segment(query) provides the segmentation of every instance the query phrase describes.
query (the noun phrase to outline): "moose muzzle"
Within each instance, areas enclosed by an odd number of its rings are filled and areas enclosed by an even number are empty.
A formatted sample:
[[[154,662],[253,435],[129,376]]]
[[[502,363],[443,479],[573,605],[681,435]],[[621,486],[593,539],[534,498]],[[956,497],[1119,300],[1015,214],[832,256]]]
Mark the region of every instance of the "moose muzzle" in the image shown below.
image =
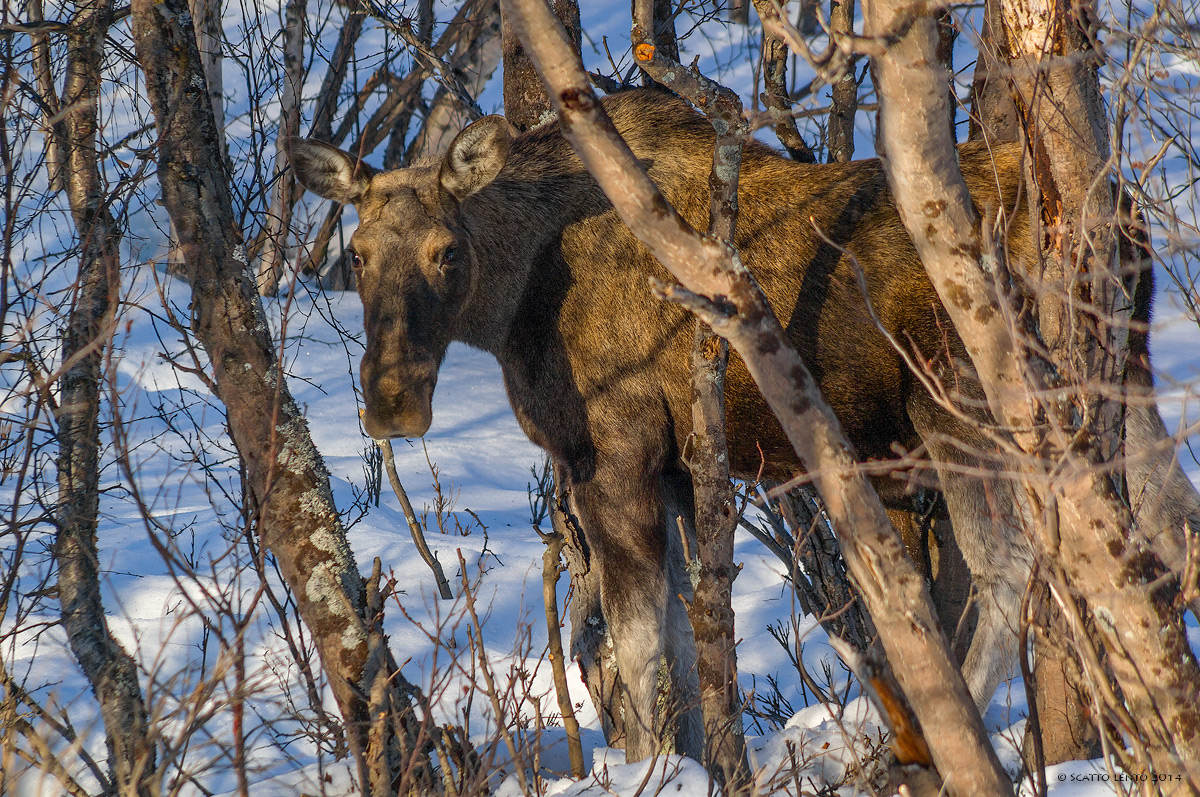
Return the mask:
[[[393,371],[376,379],[372,377],[368,369],[363,367],[362,374],[365,408],[363,420],[365,430],[374,440],[398,437],[414,438],[423,436],[429,428],[432,420],[432,397],[436,380],[436,370],[413,378],[402,379]]]

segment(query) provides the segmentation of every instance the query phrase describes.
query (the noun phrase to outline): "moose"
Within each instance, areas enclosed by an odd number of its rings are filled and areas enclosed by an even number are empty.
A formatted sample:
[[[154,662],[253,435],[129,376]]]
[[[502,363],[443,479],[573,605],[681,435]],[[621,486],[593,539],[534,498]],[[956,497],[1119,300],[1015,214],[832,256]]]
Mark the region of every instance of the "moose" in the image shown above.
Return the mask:
[[[683,711],[676,723],[675,750],[699,759],[703,746],[692,632],[679,594],[690,590],[678,567],[676,514],[688,521],[694,503],[684,451],[691,431],[690,355],[695,321],[680,307],[652,298],[647,281],[670,276],[626,228],[553,122],[518,135],[502,117],[491,115],[464,128],[438,163],[378,173],[354,156],[314,140],[293,139],[290,152],[296,175],[316,195],[356,206],[360,222],[345,253],[356,275],[367,339],[361,366],[365,429],[373,438],[420,437],[429,429],[439,366],[451,341],[462,341],[497,357],[514,414],[530,440],[547,451],[568,483],[571,510],[580,521],[601,585],[601,605],[610,629],[625,697],[627,758],[638,761],[661,749],[655,717],[657,668],[664,652]],[[962,670],[977,706],[986,707],[1013,656],[1017,613],[1033,556],[1023,535],[1021,499],[996,470],[981,387],[898,216],[878,160],[826,165],[793,163],[761,143],[748,143],[743,154],[736,244],[862,460],[893,460],[897,450],[921,453],[925,479],[943,491],[954,534],[978,591],[980,615]],[[605,98],[607,113],[669,201],[698,229],[707,227],[714,135],[709,122],[672,95],[641,88]],[[1173,464],[1164,424],[1149,399],[1127,406],[1128,443],[1156,453],[1129,463],[1130,496],[1145,496],[1143,516],[1153,528],[1182,528],[1181,519],[1200,517],[1196,492]],[[731,357],[725,386],[731,471],[784,482],[802,469],[794,452],[738,357]],[[961,167],[977,207],[994,218],[1000,208],[1007,214],[1009,258],[1034,264],[1037,253],[1020,189],[1021,148],[964,144],[959,149]],[[1131,384],[1145,399],[1152,386],[1147,355],[1151,271],[1146,265],[1134,274],[1141,325],[1132,336]],[[949,412],[906,365],[906,357],[927,366],[962,399],[960,413]],[[882,499],[890,508],[910,507],[910,473],[873,477]],[[1181,562],[1182,539],[1161,540],[1168,561]]]

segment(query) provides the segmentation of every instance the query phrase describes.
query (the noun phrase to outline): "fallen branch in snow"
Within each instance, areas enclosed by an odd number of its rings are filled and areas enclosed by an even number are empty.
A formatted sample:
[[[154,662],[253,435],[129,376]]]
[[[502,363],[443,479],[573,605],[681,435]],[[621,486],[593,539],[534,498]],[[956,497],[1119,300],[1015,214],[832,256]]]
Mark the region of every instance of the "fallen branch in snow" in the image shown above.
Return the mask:
[[[431,569],[436,580],[441,600],[453,600],[453,594],[439,562],[429,548],[424,536],[424,529],[418,522],[411,504],[396,471],[392,447],[388,439],[375,440],[383,455],[384,465],[391,485],[401,504],[415,545],[422,558]]]

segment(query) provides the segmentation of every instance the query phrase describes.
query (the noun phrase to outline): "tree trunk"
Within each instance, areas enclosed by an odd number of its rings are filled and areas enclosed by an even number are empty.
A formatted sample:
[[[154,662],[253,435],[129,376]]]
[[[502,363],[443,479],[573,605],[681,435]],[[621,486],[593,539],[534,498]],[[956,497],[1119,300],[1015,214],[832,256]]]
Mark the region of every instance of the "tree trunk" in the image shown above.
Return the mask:
[[[724,382],[729,345],[699,321],[692,358],[692,400],[693,442],[690,466],[695,497],[695,519],[698,567],[689,614],[697,649],[697,664],[704,721],[706,762],[726,795],[744,794],[750,785],[750,770],[746,753],[742,719],[743,703],[738,683],[734,615],[731,603],[733,579],[736,573],[733,554],[737,514],[729,471],[724,419]]]
[[[1029,701],[1038,718],[1035,738],[1033,721],[1029,722],[1023,747],[1026,764],[1031,768],[1096,757],[1099,753],[1099,735],[1089,719],[1092,712],[1078,680],[1070,681],[1067,673],[1078,673],[1080,666],[1067,644],[1038,644],[1029,681],[1026,685]],[[973,83],[969,138],[990,141],[1017,141],[1023,134],[1014,99],[1014,87],[1004,75],[1010,69],[1008,44],[1001,8],[1001,0],[986,0],[984,26]],[[1039,641],[1049,636],[1059,640],[1069,638],[1070,631],[1062,614],[1052,604],[1044,587],[1035,588],[1036,602],[1042,606],[1036,616],[1041,618]]]
[[[59,409],[57,416],[59,448],[55,551],[62,622],[73,652],[98,701],[107,739],[111,785],[119,794],[146,797],[156,792],[156,752],[149,738],[149,721],[140,688],[136,663],[110,633],[101,599],[100,570],[96,541],[100,474],[99,412],[104,354],[115,326],[118,303],[121,229],[111,214],[97,160],[98,102],[103,66],[105,36],[112,19],[112,6],[107,0],[85,0],[77,5],[69,48],[62,105],[66,110],[55,125],[64,182],[80,242],[80,266],[64,337]]]
[[[858,105],[858,86],[855,74],[855,65],[853,61],[846,65],[845,73],[831,86],[831,107],[827,124],[827,162],[845,163],[852,160],[854,151],[854,123]],[[853,35],[854,30],[854,0],[830,0],[830,25],[833,37]]]
[[[275,188],[271,205],[267,213],[264,245],[259,266],[257,289],[261,296],[275,296],[286,263],[293,206],[297,197],[295,181],[288,162],[287,142],[291,137],[299,135],[301,94],[305,72],[303,57],[307,0],[287,0],[283,31],[283,80],[280,92],[280,121],[276,141],[275,165],[273,179]]]
[[[972,87],[972,103],[968,136],[969,140],[1016,141],[1019,135],[1018,120],[1009,81],[1004,75],[1008,68],[1007,44],[1001,12],[1001,0],[986,0],[983,27]]]
[[[795,119],[791,116],[792,104],[787,88],[787,60],[789,56],[787,45],[780,39],[764,29],[762,39],[762,69],[764,88],[764,100],[769,109],[779,114],[773,126],[778,139],[793,160],[809,163],[816,162],[814,154],[800,135]],[[761,19],[764,14],[774,13],[773,9],[769,12],[761,6],[773,0],[754,0]],[[677,62],[678,54],[669,58]]]
[[[1078,659],[1065,644],[1071,633],[1070,624],[1054,601],[1046,584],[1035,584],[1031,598],[1033,618],[1028,621],[1036,635],[1031,680],[1025,683],[1027,698],[1037,715],[1038,737],[1027,730],[1023,743],[1023,754],[1028,770],[1035,771],[1035,767],[1050,766],[1072,760],[1086,760],[1098,757],[1103,753],[1099,733],[1094,720],[1094,706],[1089,692],[1084,688]]]
[[[503,6],[550,88],[567,138],[631,230],[685,287],[658,286],[657,291],[694,311],[737,349],[809,473],[814,475],[841,542],[845,558],[870,611],[896,675],[928,735],[931,751],[948,788],[959,794],[1010,794],[1012,785],[1001,768],[941,632],[922,577],[904,553],[902,543],[866,477],[860,471],[837,421],[750,275],[727,246],[692,230],[655,188],[608,120],[563,32],[540,0],[507,0]],[[718,306],[704,296],[721,296],[725,302]],[[737,308],[731,315],[724,303]]]
[[[543,84],[521,42],[514,32],[501,4],[503,67],[503,92],[505,116],[518,130],[524,131],[535,127],[553,116],[553,109]],[[574,0],[552,0],[554,14],[567,31],[572,52],[580,53],[582,37],[578,3]]]
[[[328,476],[279,365],[232,209],[229,185],[210,104],[203,90],[204,78],[182,0],[136,0],[132,8],[134,40],[158,130],[158,171],[166,207],[176,226],[193,292],[192,328],[209,355],[216,392],[228,411],[229,432],[245,464],[247,480],[259,508],[258,527],[263,544],[275,557],[311,633],[345,723],[348,744],[357,759],[362,792],[372,795],[439,790],[425,754],[432,730],[416,719],[411,705],[417,691],[403,678],[382,641],[380,607],[368,607],[366,587],[352,556],[331,494]]]
[[[222,70],[223,36],[221,21],[221,0],[188,0],[188,5],[192,18],[198,50],[201,56],[202,65],[208,84],[208,91],[212,103],[214,118],[218,129],[224,130],[224,106]],[[169,223],[170,246],[167,258],[168,273],[181,278],[185,271],[182,254],[177,245],[178,238],[174,225]],[[225,148],[223,143],[221,149],[225,154]]]
[[[31,45],[37,90],[47,107],[43,111],[44,120],[43,125],[46,169],[48,177],[47,181],[51,191],[57,191],[63,189],[62,156],[58,149],[60,145],[54,130],[53,120],[59,110],[54,84],[54,75],[52,70],[49,37],[45,31],[34,31],[30,33]],[[34,25],[44,21],[43,0],[28,0],[27,11],[30,23]]]
[[[1134,747],[1143,750],[1156,770],[1180,773],[1193,790],[1200,787],[1200,669],[1188,646],[1175,586],[1157,581],[1168,572],[1152,550],[1131,533],[1133,519],[1104,469],[1118,442],[1109,406],[1120,393],[1125,342],[1119,314],[1089,317],[1086,311],[1053,305],[1060,293],[1051,290],[1037,296],[1040,340],[1047,342],[1051,363],[1025,343],[1012,298],[996,293],[1007,273],[1002,253],[982,232],[959,169],[948,127],[944,76],[935,68],[936,22],[922,17],[875,62],[876,82],[882,99],[881,134],[886,143],[884,165],[901,216],[942,301],[969,352],[993,414],[1024,456],[1015,466],[1025,470],[1021,486],[1030,505],[1037,553],[1047,572],[1062,574],[1051,586],[1066,585],[1074,592],[1057,596],[1068,606],[1077,594],[1093,610],[1124,700],[1108,707],[1135,727]],[[1112,250],[1099,235],[1092,238],[1091,302],[1104,314],[1121,288],[1105,252]],[[1099,178],[1101,188],[1082,195],[1083,222],[1110,223],[1094,208],[1110,195],[1105,170],[1070,176],[1053,172],[1056,185],[1092,185]],[[868,4],[868,34],[890,30],[906,6],[886,0]],[[1073,231],[1059,225],[1051,251],[1073,259],[1089,247],[1066,237]],[[1083,98],[1063,84],[1055,110]],[[1087,135],[1100,120],[1088,114],[1073,117]],[[1042,135],[1066,137],[1070,133],[1065,118]],[[1100,155],[1093,147],[1077,142],[1082,163]],[[1043,20],[1042,34],[1027,39],[1047,44],[1046,16],[1035,12],[1030,18]],[[1063,69],[1080,61],[1064,58]]]
[[[1096,60],[1087,31],[1092,10],[1089,4],[1070,8],[1056,2],[1000,3],[1006,60],[1022,74],[1012,91],[1017,126],[1031,156],[1031,207],[1041,215],[1044,256],[1041,272],[1029,276],[1039,289],[1039,329],[1052,359],[1059,367],[1074,370],[1082,380],[1121,384],[1129,348],[1128,329],[1133,304],[1125,298],[1116,231],[1114,194],[1108,187],[1109,138]],[[1066,676],[1080,667],[1067,650],[1041,645],[1035,655],[1036,689],[1046,764],[1095,755],[1100,728],[1090,727],[1091,703]],[[1080,411],[1090,414],[1095,454],[1100,461],[1109,461],[1123,452],[1121,437],[1122,409],[1120,401],[1095,396],[1078,402]],[[1045,613],[1049,631],[1056,634],[1067,625],[1057,609]],[[1100,313],[1080,310],[1091,302]],[[1193,756],[1200,740],[1192,739]]]

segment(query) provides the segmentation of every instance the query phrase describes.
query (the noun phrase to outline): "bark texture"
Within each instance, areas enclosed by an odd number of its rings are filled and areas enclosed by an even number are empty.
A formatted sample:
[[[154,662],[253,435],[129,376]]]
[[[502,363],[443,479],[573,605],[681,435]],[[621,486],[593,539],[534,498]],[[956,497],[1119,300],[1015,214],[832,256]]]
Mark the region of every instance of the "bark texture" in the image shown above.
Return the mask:
[[[937,291],[969,351],[993,415],[1009,430],[1010,447],[1027,476],[1021,486],[1030,507],[1037,556],[1062,578],[1050,582],[1067,606],[1078,595],[1093,612],[1124,699],[1108,706],[1136,729],[1134,742],[1158,770],[1184,773],[1187,788],[1200,788],[1200,669],[1186,642],[1177,587],[1155,552],[1133,533],[1133,518],[1105,469],[1117,431],[1104,396],[1120,396],[1123,361],[1119,311],[1111,302],[1118,292],[1104,242],[1093,237],[1075,240],[1059,225],[1056,252],[1071,253],[1087,249],[1101,259],[1086,281],[1092,302],[1105,313],[1103,319],[1050,303],[1063,295],[1052,289],[1038,295],[1040,332],[1049,361],[1029,344],[1037,338],[1021,326],[1014,298],[997,290],[1009,282],[1003,257],[982,230],[956,163],[947,121],[945,82],[934,65],[937,34],[934,19],[922,18],[874,64],[882,100],[881,133],[886,142],[885,168],[902,218]],[[1098,220],[1099,193],[1110,198],[1106,170],[1074,175],[1092,188],[1078,197],[1080,218]],[[868,33],[886,30],[903,11],[901,2],[869,2],[867,7]],[[1090,111],[1073,119],[1090,128],[1097,116]],[[1051,42],[1045,28],[1027,41]],[[1096,158],[1100,153],[1081,146],[1080,159]],[[1073,288],[1083,282],[1073,268],[1068,279]],[[1066,136],[1068,123],[1064,116],[1057,131]],[[1052,18],[1033,13],[1030,20]]]
[[[695,637],[700,694],[705,734],[705,758],[711,774],[728,794],[739,794],[750,787],[750,774],[742,724],[742,700],[738,686],[732,588],[734,575],[733,536],[738,522],[731,482],[724,416],[725,374],[728,361],[728,344],[700,322],[692,355],[692,397],[693,443],[689,465],[693,487],[698,576],[694,583],[689,616]],[[637,0],[632,35],[636,61],[645,73],[707,111],[716,133],[710,185],[709,237],[730,247],[735,235],[742,145],[750,131],[743,120],[741,102],[733,92],[688,70],[657,47],[647,34],[656,23],[652,0]]]
[[[693,444],[689,463],[695,495],[695,515],[698,574],[694,584],[689,616],[696,640],[698,673],[705,730],[706,757],[710,770],[726,794],[734,795],[746,792],[751,782],[742,724],[743,702],[737,679],[736,642],[732,604],[732,583],[736,574],[733,546],[737,515],[730,475],[724,421],[725,367],[728,361],[728,343],[699,321],[693,358]]]
[[[853,159],[854,147],[854,123],[858,105],[858,89],[854,63],[850,62],[842,75],[831,87],[831,107],[827,124],[827,142],[828,162],[844,163]],[[854,0],[830,0],[830,25],[833,36],[851,36],[854,31]]]
[[[1016,110],[1006,73],[1008,69],[1007,44],[1001,12],[1001,0],[986,0],[983,27],[972,86],[972,106],[970,115],[968,136],[972,141],[984,138],[995,141],[1017,141],[1019,134]]]
[[[272,181],[275,188],[271,205],[267,214],[264,244],[258,272],[258,292],[264,296],[275,296],[286,263],[293,207],[296,199],[296,184],[288,160],[287,143],[290,138],[299,134],[301,93],[305,72],[303,53],[306,19],[306,0],[288,0],[284,10],[283,43],[283,80],[280,89],[280,121],[276,141],[275,166]]]
[[[146,797],[155,793],[156,751],[148,736],[149,721],[140,688],[136,663],[110,633],[102,603],[96,536],[99,505],[99,418],[103,360],[114,327],[118,301],[121,231],[111,213],[97,161],[98,104],[106,32],[112,20],[112,5],[106,0],[84,0],[75,10],[62,101],[63,113],[55,125],[67,194],[79,238],[80,265],[63,344],[64,372],[59,382],[60,400],[57,416],[59,448],[55,551],[62,622],[72,650],[99,703],[106,734],[112,788],[119,794]]]
[[[132,6],[134,39],[158,129],[158,172],[167,209],[174,222],[193,291],[193,330],[207,351],[218,396],[227,407],[230,434],[245,463],[247,479],[259,508],[258,527],[262,542],[276,558],[319,653],[344,721],[349,746],[357,759],[364,794],[390,794],[400,789],[437,791],[424,754],[429,734],[411,712],[415,691],[399,673],[387,650],[380,628],[380,601],[368,607],[366,587],[347,544],[322,462],[281,372],[231,205],[230,192],[204,79],[182,0],[139,0]]]
[[[503,64],[503,91],[505,116],[517,129],[523,131],[533,128],[550,117],[554,111],[543,84],[531,60],[505,12],[506,5],[501,4]],[[574,0],[551,0],[554,15],[567,31],[569,45],[573,53],[580,53],[582,36],[578,3]]]
[[[694,310],[737,349],[809,472],[813,473],[840,536],[846,561],[859,586],[899,680],[928,734],[935,762],[952,792],[963,794],[1004,794],[1012,788],[997,760],[941,632],[922,577],[904,553],[902,543],[866,477],[859,470],[837,420],[819,394],[808,371],[790,344],[750,275],[725,244],[700,235],[678,216],[653,185],[608,121],[563,33],[541,0],[507,0],[504,7],[550,89],[565,134],[629,228],[685,286],[660,290]],[[720,304],[703,297],[721,297]]]

